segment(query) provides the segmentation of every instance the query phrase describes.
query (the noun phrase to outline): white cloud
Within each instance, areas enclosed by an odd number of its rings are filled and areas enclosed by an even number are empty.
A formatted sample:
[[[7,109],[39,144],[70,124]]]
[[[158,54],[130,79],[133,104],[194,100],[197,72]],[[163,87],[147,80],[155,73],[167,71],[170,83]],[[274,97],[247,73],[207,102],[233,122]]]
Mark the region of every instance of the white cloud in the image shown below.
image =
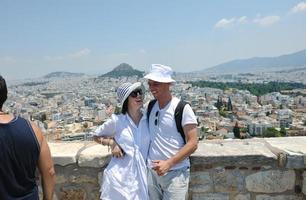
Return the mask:
[[[246,16],[242,16],[238,18],[232,17],[234,18],[228,19],[224,18],[220,20],[215,24],[215,28],[225,28],[233,26],[237,24],[244,24],[248,23],[247,17]]]
[[[244,24],[248,23],[248,20],[246,16],[243,16],[239,18],[238,17],[237,22],[240,24]]]
[[[257,17],[257,18],[253,20],[253,22],[260,25],[261,26],[269,26],[273,24],[274,24],[280,20],[280,16],[268,16],[264,17]]]
[[[291,12],[294,13],[302,12],[306,11],[306,3],[305,2],[301,2],[299,3],[291,9]]]
[[[247,16],[242,16],[237,18],[233,17],[234,18],[228,19],[224,18],[220,20],[215,24],[215,28],[227,28],[233,26],[248,24],[253,23],[266,27],[272,25],[276,23],[281,19],[280,16],[269,16],[261,17],[259,14],[255,19],[251,20],[249,20]]]
[[[70,57],[77,58],[85,56],[90,54],[91,52],[91,50],[87,48],[83,48],[85,49],[82,49],[76,52],[69,55]]]
[[[236,19],[234,18],[228,19],[224,18],[220,20],[215,24],[215,28],[224,28],[232,26],[235,22]]]

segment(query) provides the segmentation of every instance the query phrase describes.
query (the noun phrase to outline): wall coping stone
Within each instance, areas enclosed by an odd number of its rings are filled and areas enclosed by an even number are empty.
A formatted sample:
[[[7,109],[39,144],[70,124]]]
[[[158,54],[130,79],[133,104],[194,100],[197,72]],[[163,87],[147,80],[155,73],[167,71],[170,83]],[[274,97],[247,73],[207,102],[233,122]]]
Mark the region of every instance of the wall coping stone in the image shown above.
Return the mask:
[[[306,155],[306,137],[285,137],[281,138],[267,138],[266,141],[274,147],[280,149],[286,153],[287,160],[286,164],[286,168],[291,169],[301,169],[306,168],[306,164],[304,160]]]
[[[281,166],[291,169],[299,169],[306,168],[306,136],[301,137],[266,138],[256,138],[240,140],[239,139],[231,140],[210,140],[200,141],[197,150],[191,156],[192,165],[229,166],[260,166],[264,165],[275,166],[280,166],[280,155],[285,156],[285,165]],[[54,164],[64,166],[71,164],[77,164],[81,167],[93,167],[97,168],[104,167],[109,162],[110,154],[107,147],[101,145],[93,142],[49,142],[51,153],[54,160]]]
[[[92,167],[103,167],[103,163],[107,160],[110,154],[108,152],[108,148],[104,146],[97,144],[93,142],[48,142],[53,159],[55,165],[59,165],[64,166],[71,164],[77,164],[79,163],[79,159],[82,160],[88,160],[89,163],[87,165]],[[93,157],[97,158],[101,158],[101,160],[102,166],[100,165],[92,166],[93,164],[89,162],[91,162]],[[86,166],[82,161],[80,165]]]

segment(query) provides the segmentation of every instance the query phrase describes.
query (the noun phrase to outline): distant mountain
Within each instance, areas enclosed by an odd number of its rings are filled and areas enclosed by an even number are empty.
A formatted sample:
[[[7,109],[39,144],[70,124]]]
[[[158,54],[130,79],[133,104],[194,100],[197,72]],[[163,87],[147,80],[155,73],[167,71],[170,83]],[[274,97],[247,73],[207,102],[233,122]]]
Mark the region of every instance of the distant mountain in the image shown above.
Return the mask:
[[[133,69],[133,67],[128,64],[124,63],[121,64],[113,69],[113,70],[107,73],[100,76],[98,77],[115,77],[115,78],[123,76],[135,76],[142,77],[144,73],[144,71],[140,71],[135,69]]]
[[[248,59],[235,60],[217,65],[213,67],[203,70],[200,72],[221,74],[246,73],[263,72],[272,71],[287,70],[299,68],[306,67],[306,49],[292,54],[275,57],[256,57]]]
[[[52,78],[57,77],[61,78],[66,77],[79,77],[84,75],[84,73],[79,73],[63,72],[53,72],[51,73],[50,73],[44,76],[44,78]]]

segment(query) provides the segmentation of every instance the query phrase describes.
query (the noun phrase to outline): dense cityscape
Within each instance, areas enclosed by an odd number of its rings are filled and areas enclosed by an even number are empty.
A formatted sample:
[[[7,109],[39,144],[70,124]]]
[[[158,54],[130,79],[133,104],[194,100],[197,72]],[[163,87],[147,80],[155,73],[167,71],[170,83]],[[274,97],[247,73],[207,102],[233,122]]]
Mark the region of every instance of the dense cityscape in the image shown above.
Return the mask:
[[[254,95],[250,91],[233,88],[220,89],[211,87],[199,87],[194,85],[195,81],[204,80],[210,82],[221,82],[225,83],[235,82],[252,84],[259,83],[265,84],[271,81],[297,82],[305,85],[305,71],[298,73],[294,72],[285,76],[278,72],[272,73],[225,75],[205,75],[179,74],[175,77],[177,81],[172,87],[173,94],[190,104],[195,112],[199,122],[198,135],[200,139],[231,139],[238,138],[291,136],[306,135],[306,88],[272,92],[259,96]],[[60,76],[14,82],[9,82],[9,99],[4,106],[4,110],[24,117],[33,121],[39,126],[50,141],[90,140],[90,132],[103,123],[117,108],[116,89],[121,83],[140,81],[144,83],[147,90],[145,102],[148,102],[152,98],[145,80],[137,76],[106,77],[92,76],[81,74],[74,75]]]
[[[32,1],[0,0],[0,161],[0,200],[16,199],[71,200],[157,200],[161,199],[190,200],[306,200],[306,0],[232,1]]]

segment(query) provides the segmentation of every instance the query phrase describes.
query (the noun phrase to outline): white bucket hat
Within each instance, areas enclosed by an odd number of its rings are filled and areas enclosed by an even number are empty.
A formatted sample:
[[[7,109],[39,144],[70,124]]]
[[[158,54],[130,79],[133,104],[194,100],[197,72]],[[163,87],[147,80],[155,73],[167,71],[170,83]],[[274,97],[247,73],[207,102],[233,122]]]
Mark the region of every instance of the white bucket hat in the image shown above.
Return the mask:
[[[168,83],[175,82],[175,80],[171,77],[173,73],[173,71],[171,67],[159,64],[152,64],[151,68],[150,73],[144,76],[145,79],[149,79],[157,82]]]
[[[144,95],[145,89],[142,83],[141,82],[137,82],[133,84],[128,82],[126,83],[125,83],[121,85],[117,88],[117,97],[120,104],[122,106],[124,102],[128,97],[131,93],[133,91],[138,88],[140,88],[142,91]]]

